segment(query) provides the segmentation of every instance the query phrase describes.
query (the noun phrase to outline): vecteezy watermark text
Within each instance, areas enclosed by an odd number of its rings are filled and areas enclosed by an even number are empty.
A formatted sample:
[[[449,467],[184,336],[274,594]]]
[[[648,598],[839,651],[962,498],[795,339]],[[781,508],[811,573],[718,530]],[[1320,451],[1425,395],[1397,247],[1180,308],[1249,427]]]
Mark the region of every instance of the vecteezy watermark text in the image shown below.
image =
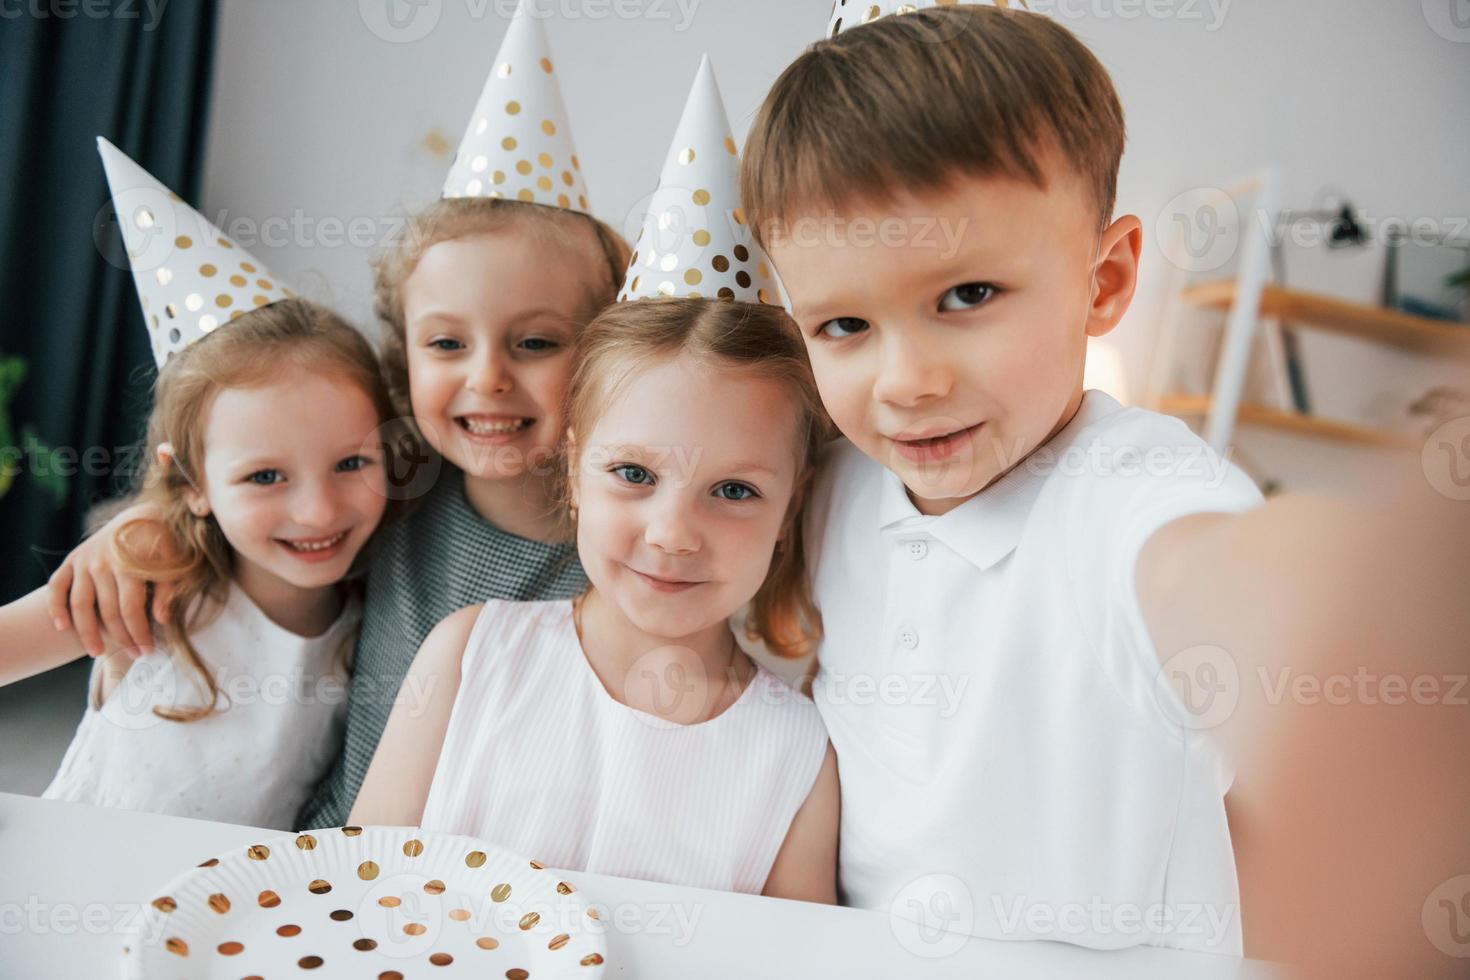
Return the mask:
[[[0,0],[0,20],[14,20],[23,18],[67,20],[79,18],[94,20],[114,19],[128,21],[143,20],[142,30],[149,33],[157,28],[170,0]]]
[[[702,0],[529,0],[525,5],[526,15],[538,19],[554,18],[560,21],[640,20],[671,23],[673,31],[682,33],[690,28]],[[401,44],[422,40],[437,28],[443,16],[446,0],[358,0],[359,17],[370,32],[384,41]],[[493,16],[509,21],[516,13],[521,0],[461,0],[468,18],[478,21]]]

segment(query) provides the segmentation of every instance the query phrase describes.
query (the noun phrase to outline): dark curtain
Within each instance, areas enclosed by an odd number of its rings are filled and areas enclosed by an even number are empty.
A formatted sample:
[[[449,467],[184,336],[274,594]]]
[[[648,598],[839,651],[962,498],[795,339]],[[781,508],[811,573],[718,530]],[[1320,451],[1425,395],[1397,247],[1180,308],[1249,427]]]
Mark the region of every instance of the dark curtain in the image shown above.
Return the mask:
[[[138,461],[155,370],[142,315],[109,198],[95,137],[105,136],[193,205],[198,206],[217,9],[217,0],[56,2],[8,3],[0,14],[0,356],[0,393],[9,404],[0,407],[0,435],[7,435],[8,488],[0,504],[0,603],[39,587],[83,533],[85,515],[95,504],[127,489]],[[23,380],[11,357],[27,362]]]

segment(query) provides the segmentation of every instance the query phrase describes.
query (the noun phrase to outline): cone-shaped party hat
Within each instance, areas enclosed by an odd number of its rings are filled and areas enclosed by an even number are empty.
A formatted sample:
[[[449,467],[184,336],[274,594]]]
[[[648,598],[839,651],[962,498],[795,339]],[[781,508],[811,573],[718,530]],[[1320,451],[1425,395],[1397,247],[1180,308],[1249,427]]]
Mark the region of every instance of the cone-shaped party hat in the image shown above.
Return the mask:
[[[537,17],[522,0],[506,33],[442,191],[441,197],[489,197],[525,201],[586,213],[589,209],[586,189],[544,28]]]
[[[933,7],[955,5],[956,0],[881,0],[875,3],[864,0],[837,0],[833,8],[826,34],[829,38],[895,13],[902,14]],[[966,4],[1024,10],[1029,10],[1027,0],[964,0]]]
[[[257,260],[111,143],[99,136],[98,143],[119,225],[150,335],[156,363],[161,368],[171,356],[218,327],[251,310],[293,295]]]
[[[719,298],[781,306],[781,297],[768,257],[755,241],[739,203],[738,152],[708,55],[702,61],[656,189],[648,203],[642,229],[619,297],[620,301],[663,296]]]

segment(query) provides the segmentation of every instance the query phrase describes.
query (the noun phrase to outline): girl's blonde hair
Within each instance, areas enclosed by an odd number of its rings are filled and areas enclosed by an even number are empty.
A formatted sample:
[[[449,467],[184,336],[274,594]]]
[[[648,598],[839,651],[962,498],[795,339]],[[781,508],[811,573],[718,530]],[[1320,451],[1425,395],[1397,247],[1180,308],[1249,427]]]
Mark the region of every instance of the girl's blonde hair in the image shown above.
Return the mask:
[[[785,522],[785,540],[777,545],[767,576],[749,605],[745,633],[778,656],[793,658],[807,655],[821,638],[822,624],[807,581],[800,517],[815,470],[818,453],[832,435],[832,425],[823,408],[796,325],[781,308],[713,299],[660,298],[620,304],[607,308],[592,321],[578,339],[579,362],[568,394],[568,424],[574,434],[585,438],[625,382],[639,371],[682,355],[779,384],[789,392],[797,410],[797,478]],[[570,481],[575,460],[569,458],[565,470]],[[562,495],[570,502],[569,482]]]
[[[391,401],[372,347],[362,335],[330,311],[305,299],[291,298],[246,313],[171,357],[159,376],[147,436],[150,455],[137,500],[155,505],[162,519],[134,519],[120,527],[114,539],[114,553],[124,569],[151,581],[175,584],[165,635],[174,656],[180,657],[207,698],[200,708],[154,708],[160,717],[185,723],[213,714],[219,687],[188,636],[204,623],[208,597],[218,607],[225,599],[234,568],[234,554],[213,516],[197,516],[188,507],[187,490],[199,490],[204,466],[204,432],[213,398],[224,389],[266,386],[294,368],[320,376],[335,376],[356,385],[369,397],[383,425],[394,419]],[[162,462],[155,452],[162,443],[172,444],[172,459]],[[391,453],[396,440],[390,434],[382,439],[384,454]],[[160,529],[169,547],[150,546]],[[391,497],[385,520],[395,511]]]
[[[575,289],[579,287],[586,293],[581,318],[585,322],[614,300],[628,265],[630,250],[623,238],[606,224],[586,214],[527,202],[490,198],[446,198],[410,218],[403,238],[375,263],[375,310],[383,330],[381,341],[383,369],[392,396],[402,415],[410,414],[403,287],[429,248],[439,243],[512,230],[548,241],[567,249],[588,249],[590,231],[594,241],[600,277],[594,282],[557,284],[558,288]]]

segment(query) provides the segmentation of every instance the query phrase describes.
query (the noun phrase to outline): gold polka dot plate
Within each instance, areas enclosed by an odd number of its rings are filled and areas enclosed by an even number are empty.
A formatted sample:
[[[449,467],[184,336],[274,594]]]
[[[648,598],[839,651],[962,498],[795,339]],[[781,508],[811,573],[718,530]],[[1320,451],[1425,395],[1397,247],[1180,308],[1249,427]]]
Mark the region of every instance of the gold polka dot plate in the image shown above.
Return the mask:
[[[605,924],[568,878],[534,861],[474,838],[406,828],[348,826],[268,838],[203,862],[147,895],[144,913],[124,944],[124,975],[133,980],[232,980],[305,976],[370,980],[477,978],[599,978],[606,964]]]

